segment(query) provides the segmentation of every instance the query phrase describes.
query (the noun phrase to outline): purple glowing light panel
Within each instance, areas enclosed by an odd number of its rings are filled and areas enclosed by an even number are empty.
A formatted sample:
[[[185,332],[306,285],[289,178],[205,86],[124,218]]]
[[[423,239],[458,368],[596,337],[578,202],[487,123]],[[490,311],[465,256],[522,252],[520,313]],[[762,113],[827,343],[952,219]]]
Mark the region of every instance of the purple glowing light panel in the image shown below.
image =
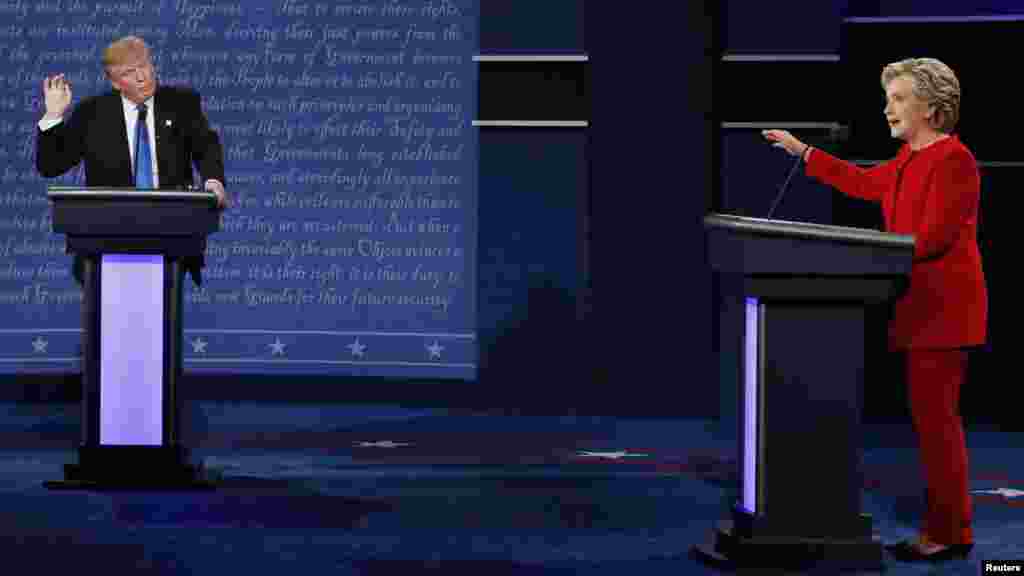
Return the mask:
[[[100,445],[160,445],[162,441],[162,414],[164,305],[163,300],[164,276],[164,257],[160,255],[130,255],[106,254],[102,256],[101,272],[100,403]]]
[[[744,418],[742,488],[742,507],[751,514],[756,513],[757,509],[756,495],[758,444],[758,407],[759,343],[759,324],[761,308],[758,298],[747,298],[745,315],[744,392]]]

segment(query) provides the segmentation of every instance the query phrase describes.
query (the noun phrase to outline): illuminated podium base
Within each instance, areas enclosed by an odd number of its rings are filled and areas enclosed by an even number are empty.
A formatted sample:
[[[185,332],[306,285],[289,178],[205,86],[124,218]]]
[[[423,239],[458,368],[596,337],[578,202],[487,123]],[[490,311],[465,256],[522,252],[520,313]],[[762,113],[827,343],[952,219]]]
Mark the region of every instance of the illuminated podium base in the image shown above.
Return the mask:
[[[712,543],[696,546],[697,559],[724,567],[804,570],[817,569],[832,574],[850,571],[877,571],[883,568],[883,544],[873,530],[871,516],[861,512],[863,487],[861,410],[866,304],[853,301],[791,301],[747,296],[743,338],[742,387],[738,405],[737,484],[738,499],[727,518],[712,529]],[[760,296],[771,291],[771,287],[749,281],[745,289]],[[847,292],[856,293],[855,283]]]
[[[78,462],[64,466],[64,480],[44,483],[50,489],[208,489],[214,486],[199,467],[190,463],[189,450],[179,442],[180,427],[179,420],[180,401],[176,389],[180,377],[181,307],[182,270],[178,261],[159,254],[102,254],[85,259],[83,317],[86,330],[83,352],[83,441],[78,448]]]
[[[64,480],[44,482],[44,486],[54,490],[153,489],[194,490],[211,490],[217,487],[211,476],[200,466],[189,463],[188,449],[180,446],[126,446],[80,446],[78,450],[78,463],[64,465]]]

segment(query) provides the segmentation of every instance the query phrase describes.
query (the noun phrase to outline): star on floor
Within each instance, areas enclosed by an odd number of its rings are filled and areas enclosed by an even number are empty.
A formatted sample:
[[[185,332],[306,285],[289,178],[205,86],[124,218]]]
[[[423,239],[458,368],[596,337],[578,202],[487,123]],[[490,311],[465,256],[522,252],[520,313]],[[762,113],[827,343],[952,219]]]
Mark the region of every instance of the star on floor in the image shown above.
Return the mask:
[[[281,342],[279,338],[275,338],[274,342],[267,345],[272,349],[272,355],[284,355],[285,344]]]
[[[45,353],[47,349],[48,342],[40,337],[37,336],[35,340],[32,341],[32,345],[35,353]]]
[[[199,337],[191,341],[191,344],[193,348],[193,353],[206,353],[206,347],[208,343]]]
[[[354,342],[346,346],[350,349],[352,356],[362,358],[365,354],[366,345],[361,343],[357,337]]]
[[[426,346],[426,349],[429,351],[431,359],[440,359],[441,353],[444,349],[444,346],[440,345],[436,340],[431,344]]]
[[[356,447],[365,448],[394,448],[404,446],[412,446],[408,443],[394,442],[390,440],[383,440],[385,441],[361,442],[354,443]]]
[[[992,494],[1001,496],[1008,499],[1024,496],[1024,490],[1020,490],[1009,488],[997,488],[999,489],[987,490],[975,490],[970,492],[977,494]]]
[[[633,453],[626,451],[582,451],[576,455],[582,457],[600,458],[604,459],[617,460],[624,458],[646,457],[650,455],[646,454],[638,453]]]

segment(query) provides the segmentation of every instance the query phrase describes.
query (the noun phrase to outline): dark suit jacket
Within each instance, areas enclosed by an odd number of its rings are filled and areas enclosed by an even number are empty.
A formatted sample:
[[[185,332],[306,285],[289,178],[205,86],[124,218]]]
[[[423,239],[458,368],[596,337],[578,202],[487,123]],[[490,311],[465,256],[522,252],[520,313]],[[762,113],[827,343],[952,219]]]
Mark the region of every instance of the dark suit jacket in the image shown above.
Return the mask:
[[[132,187],[134,182],[121,95],[114,90],[104,94],[83,99],[63,122],[45,131],[37,131],[36,165],[40,174],[47,178],[61,176],[83,161],[87,186]],[[223,152],[219,137],[211,128],[202,110],[200,96],[193,90],[181,87],[159,86],[155,93],[155,139],[161,189],[183,189],[193,184],[192,165],[196,166],[201,177],[200,187],[207,179],[216,179],[225,185]],[[200,261],[186,263],[195,280],[199,281]],[[81,283],[81,261],[75,258],[75,276]]]

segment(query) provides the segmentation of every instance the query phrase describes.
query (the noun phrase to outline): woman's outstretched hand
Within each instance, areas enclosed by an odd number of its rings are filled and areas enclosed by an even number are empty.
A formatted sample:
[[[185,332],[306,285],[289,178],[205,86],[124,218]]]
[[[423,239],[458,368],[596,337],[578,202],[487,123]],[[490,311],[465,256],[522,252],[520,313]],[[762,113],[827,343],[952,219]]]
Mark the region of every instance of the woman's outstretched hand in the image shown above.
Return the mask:
[[[808,145],[795,138],[788,131],[782,130],[763,130],[762,135],[768,140],[773,142],[773,146],[781,148],[785,150],[793,156],[802,155],[807,151]]]

